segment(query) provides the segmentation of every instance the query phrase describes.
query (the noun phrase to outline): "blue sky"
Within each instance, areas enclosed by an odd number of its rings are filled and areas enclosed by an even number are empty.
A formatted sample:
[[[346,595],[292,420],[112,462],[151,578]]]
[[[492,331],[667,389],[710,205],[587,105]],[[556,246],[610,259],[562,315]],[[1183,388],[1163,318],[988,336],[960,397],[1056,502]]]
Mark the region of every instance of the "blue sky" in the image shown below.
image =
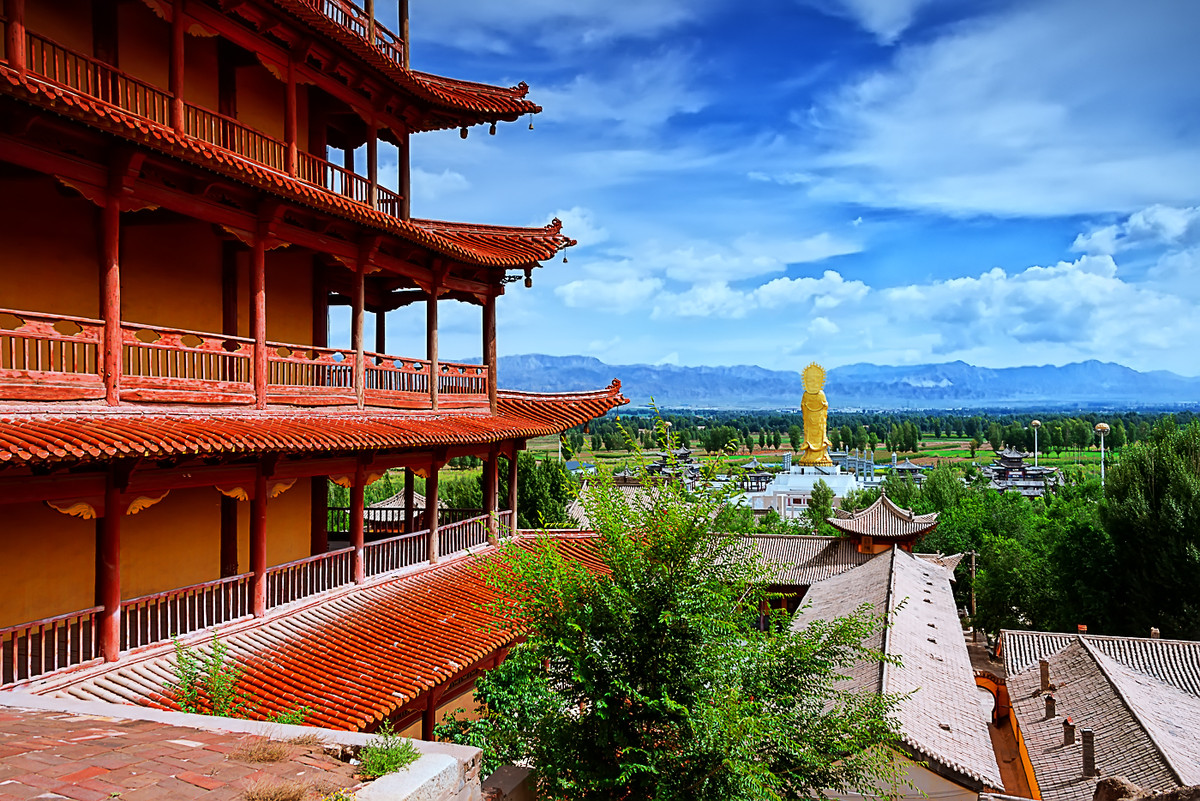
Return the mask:
[[[1142,369],[1200,375],[1200,47],[1200,4],[1190,0],[1031,0],[1024,2],[933,0],[411,0],[412,62],[417,69],[508,86],[525,80],[544,113],[488,134],[478,126],[464,142],[456,132],[424,134],[414,139],[412,208],[416,216],[516,225],[543,224],[557,215],[580,245],[535,273],[532,290],[513,284],[499,305],[500,353],[590,354],[610,363],[750,364],[794,370],[809,362],[903,364],[956,360],[996,367],[1103,359]],[[479,355],[479,309],[447,302],[442,308],[442,353],[449,358]],[[389,322],[389,351],[420,352],[419,312],[412,309]],[[394,20],[395,6],[379,0],[381,19]]]

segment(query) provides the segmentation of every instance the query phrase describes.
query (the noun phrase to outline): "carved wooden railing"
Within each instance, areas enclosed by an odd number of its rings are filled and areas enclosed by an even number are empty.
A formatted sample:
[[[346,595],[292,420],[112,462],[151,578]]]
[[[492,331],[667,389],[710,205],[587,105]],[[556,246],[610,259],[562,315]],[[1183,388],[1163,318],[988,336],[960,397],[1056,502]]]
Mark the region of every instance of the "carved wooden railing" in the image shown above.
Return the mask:
[[[252,616],[251,580],[254,575],[249,573],[186,587],[148,595],[122,602],[121,649],[127,650],[155,643],[247,617]]]
[[[428,530],[422,530],[366,544],[364,548],[364,571],[366,576],[376,576],[426,562],[428,558]]]
[[[121,324],[120,399],[142,402],[246,404],[254,402],[254,341],[248,338],[127,322]],[[74,400],[104,398],[101,363],[104,323],[97,320],[0,308],[0,400]],[[355,405],[354,351],[272,342],[267,345],[267,402],[303,405]],[[429,408],[429,362],[380,354],[364,353],[364,401],[369,406],[420,409]],[[488,376],[486,366],[443,363],[439,373],[440,403],[447,408],[487,406]]]
[[[26,681],[51,672],[83,664],[97,658],[96,617],[103,609],[94,607],[79,611],[0,629],[0,687]]]
[[[171,126],[172,95],[100,61],[77,52],[40,35],[27,31],[27,70],[39,77],[163,126]],[[190,103],[183,103],[183,135],[195,138],[282,173],[286,173],[288,145],[235,119]],[[401,196],[377,184],[372,199],[371,186],[366,178],[317,156],[298,152],[295,177],[310,184],[344,196],[393,216],[401,216]],[[394,54],[388,43],[395,36],[377,26],[377,44],[391,59]],[[333,5],[353,8],[365,17],[365,12],[342,0]],[[312,0],[315,8],[330,0]],[[365,22],[359,35],[366,36]]]
[[[375,36],[372,43],[370,35],[370,19],[365,10],[349,0],[303,0],[305,4],[318,11],[335,23],[374,45],[390,60],[398,66],[404,66],[404,42],[389,30],[385,28],[376,21],[374,25]]]
[[[487,525],[488,519],[486,515],[480,515],[460,522],[447,525],[438,529],[438,550],[439,556],[445,556],[484,544],[487,540]]]
[[[122,326],[123,368],[121,398],[130,400],[172,402],[253,403],[253,339],[126,323]]]
[[[351,583],[351,557],[354,549],[348,548],[306,558],[270,568],[266,572],[266,593],[267,607],[272,608],[337,588]]]
[[[0,399],[15,400],[71,400],[100,398],[104,396],[99,360],[104,327],[101,321],[82,318],[40,314],[22,311],[0,309]]]
[[[273,342],[268,344],[268,401],[306,405],[332,405],[354,403],[356,398],[354,384],[354,351],[348,350],[299,346]]]
[[[31,32],[26,32],[26,69],[52,81],[141,117],[166,125],[170,123],[171,95],[99,61],[71,50],[51,40]]]
[[[188,135],[233,152],[243,157],[282,172],[286,169],[286,144],[256,130],[230,117],[187,103],[184,113],[184,130]]]

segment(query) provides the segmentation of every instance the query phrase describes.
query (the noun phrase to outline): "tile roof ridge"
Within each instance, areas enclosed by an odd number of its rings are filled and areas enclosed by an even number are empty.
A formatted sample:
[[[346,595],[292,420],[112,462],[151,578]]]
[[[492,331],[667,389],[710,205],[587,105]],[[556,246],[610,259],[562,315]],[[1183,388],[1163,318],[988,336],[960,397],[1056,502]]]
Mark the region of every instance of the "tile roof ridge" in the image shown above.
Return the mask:
[[[507,93],[517,98],[523,98],[527,96],[530,87],[524,80],[513,86],[507,87],[496,84],[492,84],[440,75],[420,70],[408,69],[404,70],[412,76],[434,82],[458,86],[470,86],[490,90],[499,93]]]
[[[1130,670],[1134,670],[1104,653],[1088,642],[1089,635],[1077,634],[1077,640],[1096,665],[1133,719],[1146,735],[1178,784],[1182,785],[1186,784],[1179,769],[1139,713],[1139,707],[1128,698],[1120,685],[1113,675],[1107,662],[1111,660]],[[1162,686],[1172,686],[1140,671],[1134,671]]]

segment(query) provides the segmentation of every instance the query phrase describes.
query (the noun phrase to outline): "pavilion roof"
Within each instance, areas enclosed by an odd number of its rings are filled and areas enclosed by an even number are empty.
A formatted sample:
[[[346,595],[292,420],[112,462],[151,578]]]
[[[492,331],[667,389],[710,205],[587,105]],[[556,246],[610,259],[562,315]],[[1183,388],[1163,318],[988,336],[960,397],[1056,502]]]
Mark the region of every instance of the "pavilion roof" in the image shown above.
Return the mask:
[[[932,531],[937,525],[937,512],[917,516],[910,510],[901,508],[889,499],[885,494],[881,494],[873,504],[865,509],[851,513],[837,509],[835,517],[827,518],[827,522],[836,529],[846,534],[857,536],[870,536],[876,539],[889,540],[908,540]]]
[[[541,228],[504,227],[419,219],[403,220],[248,159],[194,137],[181,137],[170,127],[124,111],[67,88],[42,81],[30,73],[20,73],[0,63],[0,74],[11,86],[14,94],[33,104],[79,120],[92,127],[136,141],[155,150],[256,187],[263,187],[294,202],[377,228],[463,263],[488,267],[519,268],[554,257],[560,251],[577,243],[562,233],[559,219]]]
[[[542,107],[526,99],[529,87],[523,82],[515,86],[505,87],[439,76],[402,67],[354,31],[335,22],[306,0],[273,0],[277,4],[355,54],[425,105],[420,116],[410,121],[413,132],[440,130],[496,121],[514,121],[523,115],[542,112]]]
[[[554,434],[588,421],[627,401],[620,394],[620,384],[616,380],[607,389],[589,393],[538,394],[500,391],[496,415],[475,410],[442,413],[344,409],[228,410],[196,409],[163,411],[143,407],[0,414],[0,466],[102,461],[128,457],[208,456],[222,454],[356,452],[484,443]]]
[[[349,587],[221,637],[243,669],[241,683],[248,706],[267,716],[305,705],[312,710],[305,722],[342,729],[363,730],[396,713],[423,693],[447,683],[468,668],[515,641],[519,633],[499,627],[500,620],[486,607],[496,596],[485,580],[486,565],[498,551],[490,547],[369,587]],[[164,647],[147,659],[102,667],[44,689],[42,694],[171,708],[176,705],[163,695],[166,683],[174,680],[172,651]],[[551,541],[563,553],[596,571],[602,569],[592,544],[594,533],[556,533]],[[195,647],[207,651],[206,642]]]

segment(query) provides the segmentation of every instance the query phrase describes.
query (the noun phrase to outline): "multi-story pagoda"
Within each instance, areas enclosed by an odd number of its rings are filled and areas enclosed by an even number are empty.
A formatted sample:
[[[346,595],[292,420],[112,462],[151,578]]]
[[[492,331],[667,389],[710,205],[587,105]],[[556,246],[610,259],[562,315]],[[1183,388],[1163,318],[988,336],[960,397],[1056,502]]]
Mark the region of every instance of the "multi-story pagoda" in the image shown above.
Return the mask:
[[[521,87],[497,88],[410,70],[403,0],[400,36],[347,0],[4,0],[0,85],[0,511],[0,551],[7,573],[0,599],[0,687],[107,660],[216,624],[267,616],[282,605],[446,558],[515,529],[516,456],[530,437],[560,432],[621,404],[618,384],[594,393],[547,396],[498,391],[496,381],[496,297],[573,242],[554,225],[531,229],[414,219],[409,214],[409,141],[414,133],[495,125],[540,111]],[[437,471],[448,459],[467,454],[485,459],[484,514],[447,526],[439,524]],[[400,536],[364,543],[363,488],[385,472],[403,469],[409,501]],[[438,358],[438,309],[446,301],[476,305],[482,314],[482,364],[450,364]],[[394,356],[385,348],[386,314],[414,303],[425,307],[426,340]],[[349,547],[329,552],[327,480],[351,487]],[[329,347],[329,304],[352,308],[351,347]],[[393,182],[379,175],[380,140],[398,148],[399,166]],[[413,475],[427,476],[424,519],[413,519]],[[509,503],[496,501],[501,463],[508,474]],[[364,342],[365,314],[374,314],[375,342]]]

